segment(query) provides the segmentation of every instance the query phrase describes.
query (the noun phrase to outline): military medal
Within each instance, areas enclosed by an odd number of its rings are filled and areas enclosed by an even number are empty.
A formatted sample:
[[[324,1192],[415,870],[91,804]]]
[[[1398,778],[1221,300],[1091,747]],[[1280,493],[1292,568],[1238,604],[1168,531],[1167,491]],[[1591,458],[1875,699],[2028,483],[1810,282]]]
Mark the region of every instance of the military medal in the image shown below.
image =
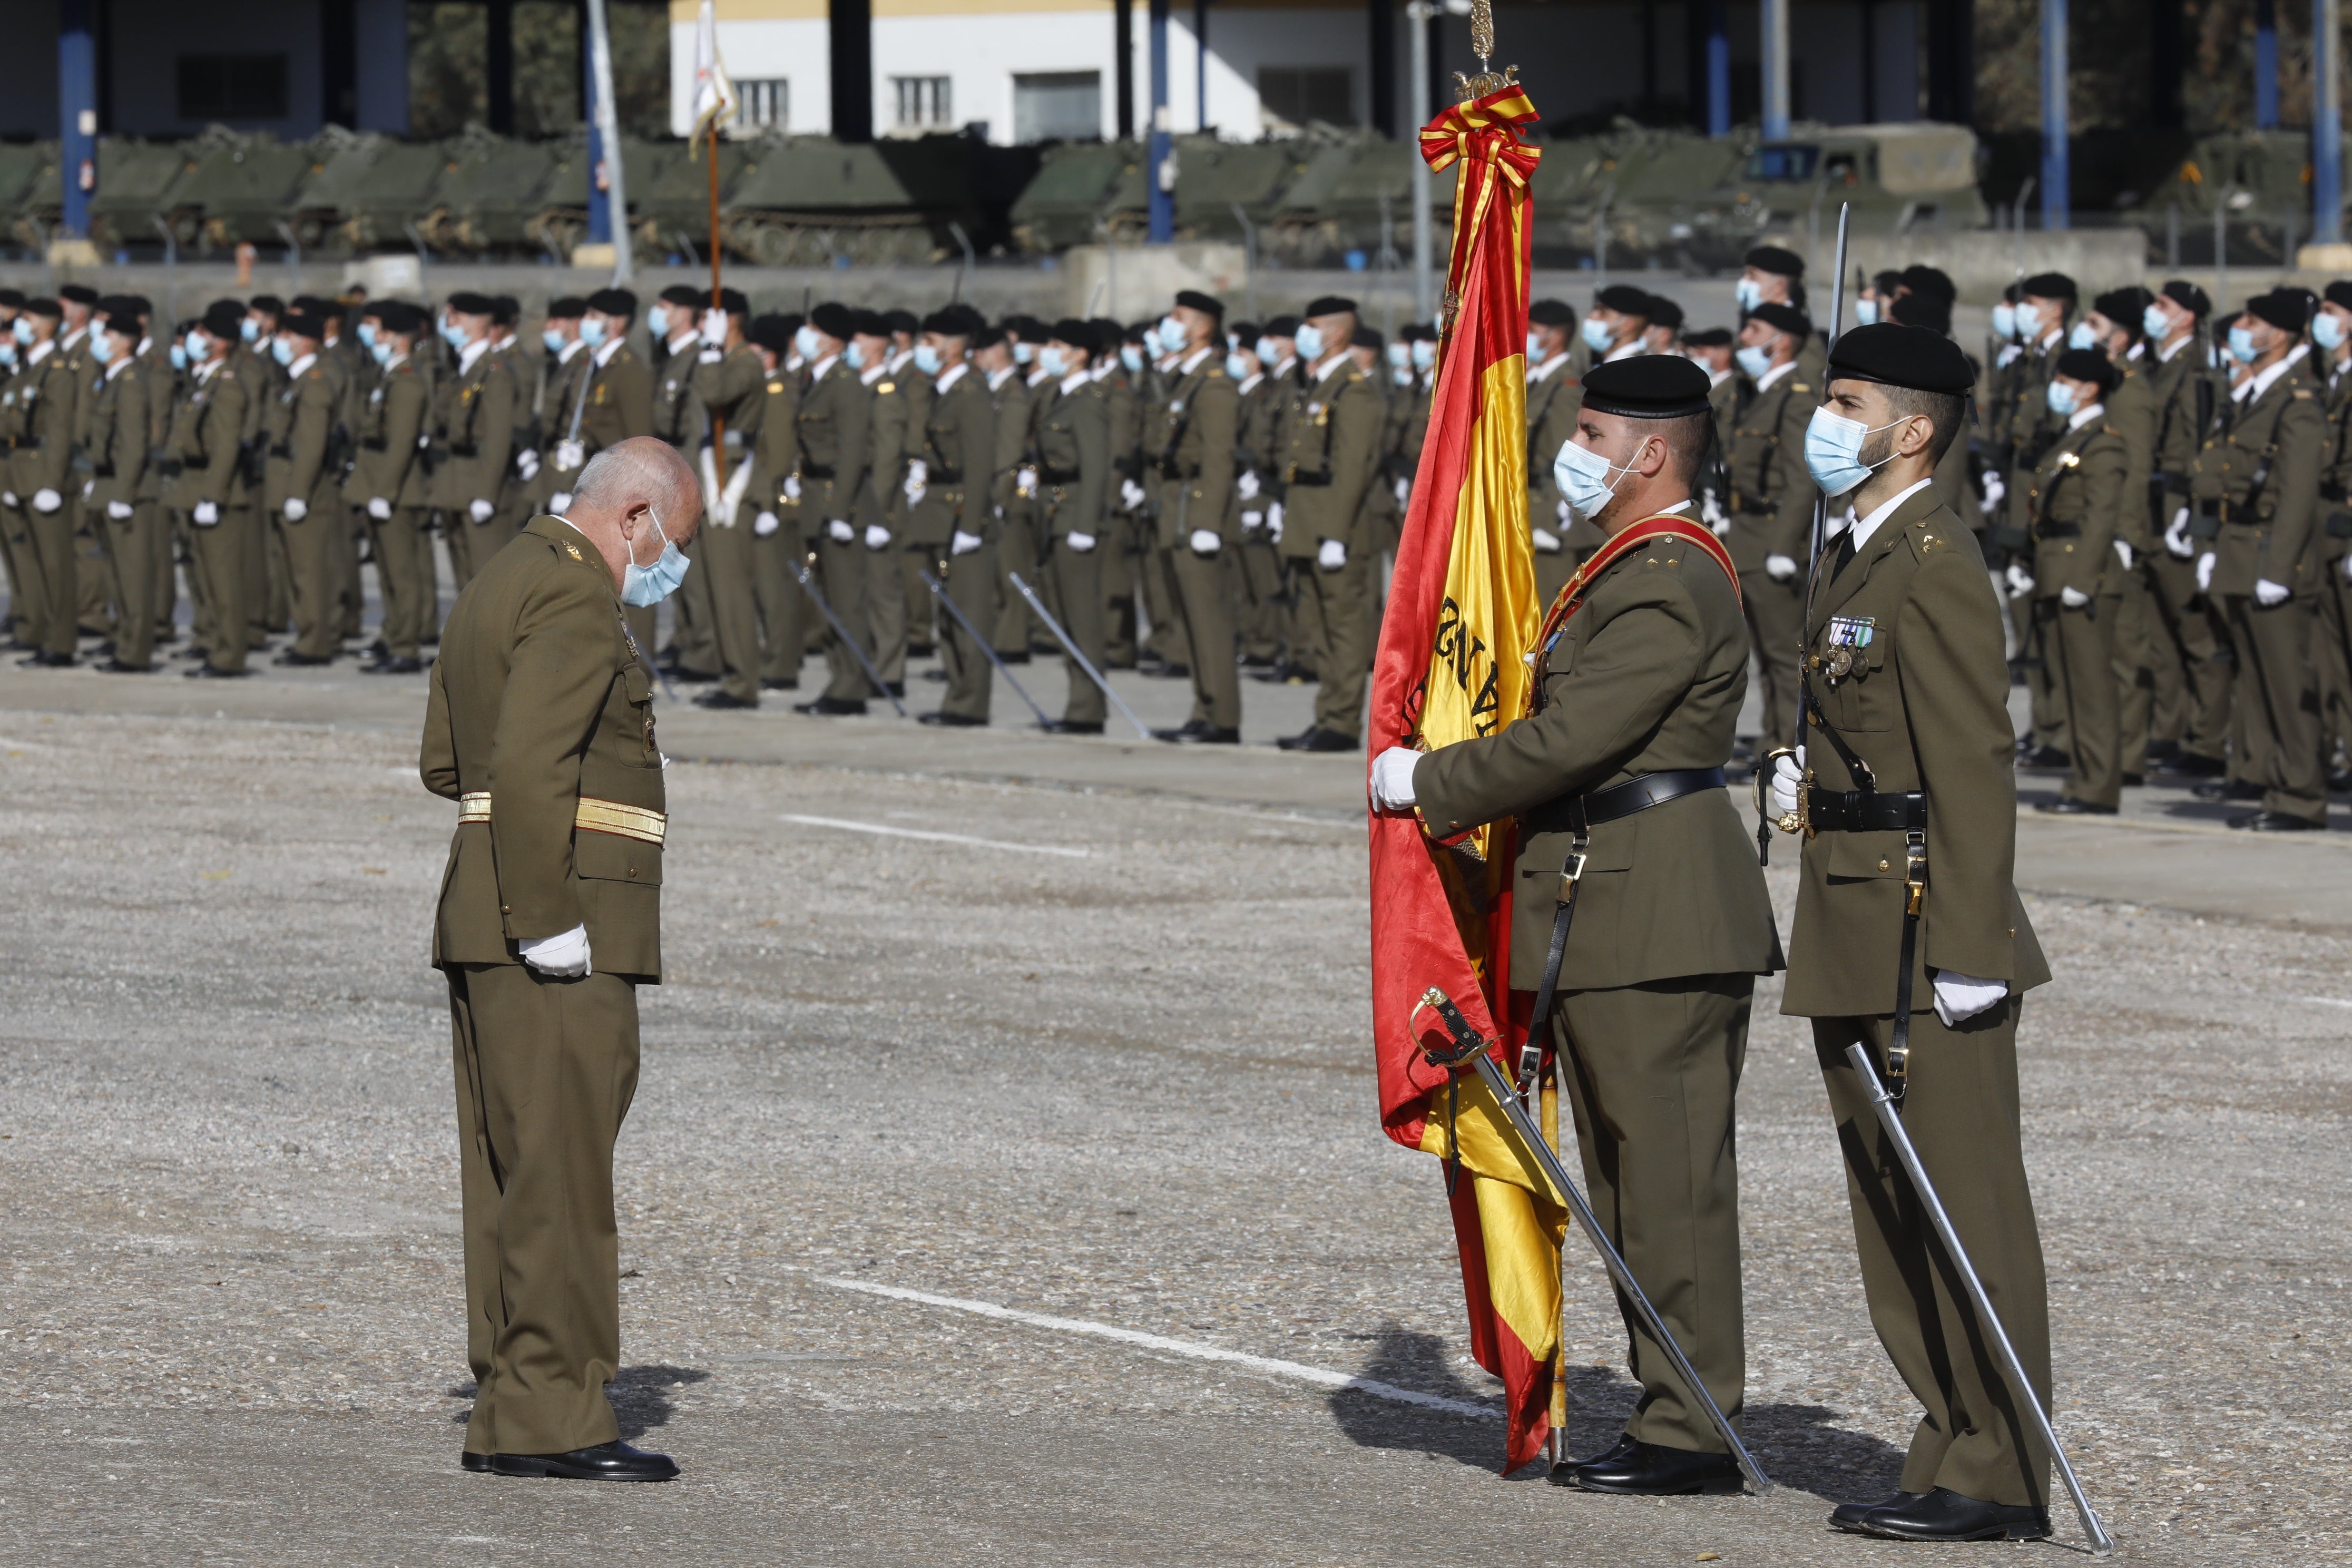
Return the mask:
[[[1842,679],[1852,672],[1859,661],[1859,651],[1871,644],[1874,634],[1874,617],[1835,616],[1829,621],[1824,638],[1825,645],[1832,650],[1826,661],[1826,670],[1831,680]]]

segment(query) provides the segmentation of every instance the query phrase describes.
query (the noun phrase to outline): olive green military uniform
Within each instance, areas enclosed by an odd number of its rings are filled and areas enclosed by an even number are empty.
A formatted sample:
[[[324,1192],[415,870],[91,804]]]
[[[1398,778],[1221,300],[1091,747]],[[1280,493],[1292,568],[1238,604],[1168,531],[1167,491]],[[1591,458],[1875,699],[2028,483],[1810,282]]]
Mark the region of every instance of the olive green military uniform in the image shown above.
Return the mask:
[[[295,637],[292,652],[301,659],[331,659],[341,647],[341,556],[337,534],[348,528],[348,514],[341,497],[341,397],[336,374],[320,356],[315,356],[269,397],[262,433],[266,447],[261,519],[282,537]],[[302,516],[289,519],[285,509],[288,500],[299,501]]]
[[[1793,744],[1799,738],[1798,654],[1806,584],[1802,564],[1811,551],[1811,517],[1818,493],[1803,463],[1805,433],[1821,398],[1821,386],[1792,362],[1760,390],[1743,376],[1727,449],[1728,522],[1724,543],[1740,573],[1743,609],[1763,686],[1760,735],[1767,746]],[[1773,557],[1787,561],[1792,568],[1776,578],[1767,564]]]
[[[583,397],[593,365],[593,352],[583,342],[567,344],[568,354],[549,354],[542,358],[536,471],[525,484],[521,499],[531,516],[547,510],[550,499],[570,482],[577,481],[577,470],[562,470],[557,461],[560,446],[572,437],[572,424],[576,411],[582,416],[583,447],[586,444]]]
[[[609,568],[592,543],[562,520],[542,516],[477,575],[455,605],[432,676],[419,769],[427,789],[461,805],[437,911],[432,957],[449,984],[460,1152],[469,1362],[478,1384],[465,1446],[468,1454],[554,1454],[614,1440],[618,1429],[602,1387],[620,1367],[613,1150],[639,1071],[636,986],[660,981],[659,907],[666,801],[646,674],[630,648]],[[551,978],[519,961],[517,946],[585,926],[592,973]]]
[[[2157,358],[2147,373],[2158,408],[2148,489],[2157,546],[2149,552],[2157,653],[2150,728],[2154,740],[2174,742],[2183,756],[2218,764],[2225,751],[2230,721],[2231,667],[2218,605],[2196,586],[2197,556],[2219,532],[2219,520],[2198,517],[2188,494],[2189,475],[2205,438],[2210,433],[2226,397],[2206,361],[2201,339],[2192,334],[2168,359]]]
[[[2332,766],[2338,754],[2352,756],[2352,578],[2346,566],[2352,559],[2352,366],[2333,365],[2325,400],[2328,425],[2327,458],[2322,474],[2315,550],[2318,566],[2319,617],[2313,653],[2320,697],[2321,755]]]
[[[1097,670],[1103,669],[1105,630],[1100,582],[1103,562],[1114,547],[1108,505],[1115,479],[1111,459],[1109,397],[1103,384],[1083,375],[1072,390],[1052,387],[1039,407],[1037,460],[1047,563],[1068,637]],[[1105,698],[1076,659],[1065,658],[1068,687],[1064,721],[1100,727],[1108,714]]]
[[[2015,1039],[2022,994],[2050,976],[2014,888],[2015,801],[2002,621],[1975,538],[1925,488],[1901,502],[1839,571],[1832,546],[1808,624],[1807,670],[1822,722],[1807,725],[1807,773],[1822,792],[1857,787],[1840,748],[1866,765],[1880,793],[1921,795],[1926,883],[1913,977],[1905,1126],[2046,1408],[2050,1398],[2047,1285],[2021,1149]],[[1781,1012],[1811,1018],[1847,1177],[1864,1285],[1877,1336],[1923,1411],[1898,1485],[1915,1494],[1942,1487],[1977,1500],[2022,1507],[2047,1503],[2048,1458],[2016,1406],[1968,1299],[1957,1285],[1844,1050],[1865,1042],[1886,1071],[1906,900],[1905,830],[1823,830],[1805,839]],[[1948,1028],[1933,1008],[1932,975],[1943,969],[2010,984],[2006,1001]]]
[[[2320,585],[2314,548],[2319,480],[2329,432],[2317,389],[2297,365],[2288,364],[2260,393],[2232,399],[2236,409],[2225,432],[2208,436],[2189,471],[2189,490],[2198,514],[2219,524],[2209,596],[2220,600],[2236,663],[2233,694],[2231,777],[2264,789],[2263,810],[2320,823],[2326,821],[2326,796],[2313,684],[2306,662],[2318,614]],[[2285,601],[2266,606],[2257,597],[2260,581],[2290,590]]]
[[[856,373],[870,399],[864,479],[851,516],[860,549],[868,552],[862,604],[840,612],[871,633],[877,668],[887,683],[902,684],[910,641],[929,642],[929,606],[911,619],[904,584],[902,558],[912,552],[918,564],[927,564],[944,550],[945,540],[931,544],[915,540],[907,517],[905,489],[911,443],[919,445],[920,426],[916,417],[912,378],[895,375],[885,367],[869,366]],[[866,542],[867,530],[880,526],[889,536],[878,548]],[[913,628],[926,628],[919,638]]]
[[[436,593],[432,567],[427,482],[418,458],[418,442],[430,408],[432,388],[412,355],[390,365],[369,394],[361,413],[354,468],[345,482],[343,494],[366,520],[383,606],[381,636],[389,659],[414,659],[437,620],[437,604],[427,597]],[[390,515],[379,516],[375,502],[384,502]]]
[[[982,374],[968,362],[943,372],[944,387],[929,392],[919,401],[925,419],[910,447],[910,458],[923,463],[922,492],[908,512],[908,530],[926,551],[936,551],[934,572],[949,597],[985,638],[998,619],[1003,593],[1000,530],[993,514],[998,447],[995,405]],[[989,715],[994,666],[987,646],[953,616],[942,611],[938,634],[941,661],[949,681],[940,711],[983,721]],[[959,533],[980,543],[957,554],[952,542]]]
[[[211,668],[234,674],[244,671],[248,646],[247,555],[257,543],[252,504],[242,459],[246,410],[252,393],[233,358],[213,363],[191,376],[191,385],[177,408],[161,467],[170,481],[163,501],[187,530],[197,614],[195,638]],[[215,522],[200,523],[194,515],[199,505],[214,508]]]
[[[695,394],[701,339],[690,330],[682,342],[669,344],[653,373],[652,408],[653,434],[671,446],[690,467],[699,469],[698,456],[709,428],[701,400]],[[708,568],[690,572],[670,601],[673,611],[670,649],[680,675],[718,680],[722,671],[716,637],[712,574]],[[709,530],[682,550],[698,563],[709,548]]]
[[[1298,602],[1298,634],[1318,683],[1314,728],[1360,740],[1365,687],[1376,631],[1371,603],[1377,556],[1357,531],[1362,489],[1375,479],[1381,405],[1353,363],[1343,353],[1325,375],[1309,374],[1287,433],[1283,462],[1286,499],[1282,551]],[[1325,540],[1337,540],[1346,550],[1343,563],[1335,569],[1318,563],[1319,548]]]
[[[264,427],[268,410],[287,381],[285,367],[278,364],[264,339],[231,350],[230,360],[249,393],[239,462],[251,533],[245,557],[249,649],[261,650],[291,622],[291,602],[282,542],[260,510],[266,453]],[[429,586],[436,568],[429,543],[424,556]],[[432,596],[437,613],[437,588]]]
[[[2116,362],[2122,379],[2105,398],[2106,420],[2122,436],[2126,450],[2126,471],[2116,516],[2118,606],[2114,635],[2113,673],[2118,694],[2116,744],[2123,777],[2140,783],[2147,763],[2152,714],[2155,609],[2148,577],[2148,557],[2157,546],[2147,499],[2158,409],[2145,353],[2139,358],[2125,357]]]
[[[1215,346],[1203,346],[1182,363],[1145,422],[1144,454],[1154,474],[1159,546],[1169,564],[1172,615],[1181,620],[1195,699],[1189,721],[1223,730],[1239,730],[1242,713],[1232,605],[1226,593],[1224,551],[1238,545],[1241,532],[1234,510],[1234,457],[1239,430],[1239,396]],[[1202,532],[1216,536],[1217,545],[1206,551],[1194,547],[1193,535]],[[1361,538],[1368,531],[1360,526],[1345,529],[1342,537]],[[1371,401],[1376,442],[1381,405]],[[1360,511],[1369,484],[1356,492]]]
[[[1748,1032],[1754,977],[1782,966],[1770,903],[1751,845],[1725,790],[1705,787],[1592,827],[1549,1028],[1570,1097],[1591,1203],[1601,1224],[1727,1416],[1741,1420],[1745,1367],[1734,1106]],[[1447,837],[1476,824],[1517,816],[1526,837],[1516,864],[1511,973],[1530,985],[1541,974],[1582,795],[1650,773],[1720,767],[1729,759],[1747,682],[1748,643],[1733,581],[1695,545],[1663,538],[1606,567],[1544,656],[1542,705],[1535,716],[1425,756],[1413,770],[1418,811],[1432,834]],[[1625,1430],[1637,1440],[1687,1451],[1724,1452],[1712,1426],[1621,1297],[1641,1399]]]
[[[1529,521],[1533,540],[1538,605],[1548,608],[1576,567],[1603,542],[1598,529],[1573,516],[1559,491],[1554,470],[1558,453],[1574,435],[1582,397],[1582,384],[1563,357],[1549,363],[1528,379],[1525,411],[1528,439]]]
[[[1232,599],[1236,607],[1236,628],[1244,664],[1271,668],[1283,658],[1286,626],[1281,559],[1266,521],[1267,510],[1281,492],[1277,466],[1283,417],[1292,383],[1263,373],[1237,389],[1239,402],[1234,510],[1239,526],[1239,543],[1233,551]]]
[[[767,689],[794,689],[817,616],[793,571],[809,560],[811,552],[795,471],[799,458],[797,423],[799,377],[780,364],[761,375],[759,394],[762,405],[751,447],[753,476],[746,495],[751,521],[751,581],[761,635],[760,684]]]
[[[178,580],[171,516],[163,501],[168,482],[161,466],[183,391],[184,375],[170,363],[167,345],[151,345],[149,353],[141,356],[140,369],[146,382],[150,458],[132,493],[133,504],[151,507],[155,520],[154,574],[150,602],[154,613],[148,647],[164,644],[177,639]]]
[[[801,395],[798,415],[803,516],[819,556],[824,590],[836,616],[871,658],[876,650],[877,626],[870,610],[869,580],[881,581],[881,556],[866,546],[858,513],[866,483],[874,395],[844,357],[836,357],[812,367],[812,378]],[[825,648],[831,676],[824,695],[838,701],[863,701],[877,695],[858,659],[841,644],[837,631]]]
[[[149,378],[144,367],[127,355],[109,364],[85,410],[84,442],[90,467],[89,490],[84,503],[93,527],[103,531],[111,571],[110,595],[115,609],[115,660],[142,670],[152,667],[156,616],[157,554],[169,554],[169,535],[154,500],[142,498],[152,446]]]
[[[2023,348],[2010,368],[2008,405],[2003,445],[2010,465],[2005,479],[2011,497],[2031,482],[2032,472],[2064,429],[2064,420],[2048,408],[2047,390],[2066,342],[2063,331],[2047,334],[2042,342]],[[2068,751],[2071,745],[2053,670],[2053,655],[2040,643],[2040,626],[2032,617],[2032,595],[2013,595],[2008,607],[2020,646],[2031,650],[2026,669],[2033,743]],[[2023,517],[2012,508],[2011,527],[1996,532],[1996,543],[2030,571],[2032,542],[2021,531]]]
[[[646,363],[625,341],[605,358],[602,348],[589,355],[578,384],[577,427],[582,464],[600,451],[625,439],[655,434],[653,408],[654,377]],[[624,616],[640,647],[650,653],[655,647],[656,610],[654,606],[625,606]],[[567,500],[580,469],[558,468],[553,477],[553,493]],[[573,409],[568,405],[562,410],[563,431],[573,429]]]
[[[1134,668],[1141,656],[1138,608],[1141,564],[1150,549],[1150,519],[1137,514],[1128,504],[1126,484],[1140,485],[1143,471],[1140,447],[1144,405],[1137,376],[1150,373],[1131,373],[1117,359],[1091,373],[1104,389],[1110,420],[1110,447],[1114,474],[1108,503],[1111,533],[1105,537],[1102,568],[1106,668]],[[1033,382],[1033,392],[1044,389]]]
[[[1017,483],[1022,468],[1034,464],[1038,401],[1016,369],[998,372],[989,382],[996,434],[995,469],[990,490],[1002,527],[998,563],[1003,577],[996,619],[989,630],[993,648],[1008,661],[1024,662],[1030,657],[1034,642],[1048,636],[1024,598],[1010,587],[1009,576],[1015,572],[1034,589],[1047,574],[1042,499],[1034,488]]]
[[[431,421],[434,463],[429,489],[431,503],[444,513],[455,584],[460,590],[505,541],[492,531],[510,463],[521,409],[521,391],[506,356],[484,345],[464,367],[438,383]]]
[[[110,532],[102,510],[89,505],[89,420],[105,372],[91,352],[90,329],[87,327],[60,338],[60,352],[68,355],[77,376],[73,468],[65,499],[74,516],[74,546],[77,563],[77,621],[79,633],[100,635],[111,643],[117,635],[116,614],[120,600],[114,590],[114,571],[109,553]]]
[[[712,642],[723,690],[731,697],[757,705],[762,665],[753,527],[760,512],[771,510],[775,473],[766,497],[755,489],[761,470],[752,455],[771,398],[764,364],[756,350],[740,345],[715,359],[705,357],[693,366],[694,392],[717,428],[724,426],[724,442],[715,447],[707,436],[698,455],[709,527],[699,532],[693,550],[705,581],[701,601],[710,612]],[[722,479],[716,453],[723,449],[727,468]]]
[[[80,607],[78,551],[75,541],[79,481],[71,468],[85,362],[53,343],[37,363],[28,363],[32,349],[19,349],[19,370],[0,396],[13,400],[15,446],[7,462],[7,489],[14,493],[19,520],[13,556],[23,574],[16,587],[27,603],[24,637],[52,658],[72,658],[77,649]]]
[[[2114,807],[2118,802],[2123,764],[2119,734],[2120,689],[2114,670],[2124,571],[2114,547],[2127,491],[2130,456],[2127,443],[2101,407],[2087,421],[2058,437],[2011,499],[2033,542],[2034,607],[2043,655],[2065,719],[2072,759],[2063,794],[2095,806]],[[2069,606],[2063,596],[2068,589],[2086,597],[2086,603]]]
[[[887,525],[893,531],[891,552],[898,574],[908,652],[923,653],[936,647],[935,615],[929,588],[920,581],[923,571],[934,569],[945,552],[945,541],[928,538],[937,521],[928,514],[918,520],[916,501],[908,494],[907,484],[913,477],[912,462],[919,458],[934,383],[914,364],[911,350],[890,357],[887,376],[907,408],[902,441],[904,463],[895,500],[884,495]],[[903,658],[896,669],[885,669],[887,679],[903,681]]]

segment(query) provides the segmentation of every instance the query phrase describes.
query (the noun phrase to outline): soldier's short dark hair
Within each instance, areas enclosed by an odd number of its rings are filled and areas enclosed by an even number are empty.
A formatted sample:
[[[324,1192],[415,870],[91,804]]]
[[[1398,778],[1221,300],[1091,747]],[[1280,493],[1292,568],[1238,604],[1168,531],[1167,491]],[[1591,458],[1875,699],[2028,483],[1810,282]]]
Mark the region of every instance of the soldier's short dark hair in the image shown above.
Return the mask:
[[[1965,426],[1968,401],[1967,395],[1930,391],[1881,383],[1879,386],[1897,419],[1924,415],[1930,419],[1935,430],[1928,447],[1931,466],[1940,462]]]

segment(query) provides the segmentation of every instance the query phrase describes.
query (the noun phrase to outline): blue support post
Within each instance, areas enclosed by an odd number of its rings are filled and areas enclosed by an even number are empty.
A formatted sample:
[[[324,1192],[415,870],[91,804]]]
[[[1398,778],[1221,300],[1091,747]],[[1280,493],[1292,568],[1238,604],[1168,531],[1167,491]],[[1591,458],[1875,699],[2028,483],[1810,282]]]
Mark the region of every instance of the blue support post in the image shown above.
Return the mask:
[[[1705,57],[1707,134],[1716,138],[1728,135],[1732,128],[1731,92],[1731,58],[1726,0],[1705,0],[1706,27]]]
[[[2341,151],[2342,147],[2339,51],[2339,0],[2313,0],[2314,38],[2319,43],[2315,51],[2313,120],[2313,243],[2336,243],[2342,240]]]
[[[610,244],[613,240],[613,224],[609,203],[609,192],[603,175],[604,161],[606,155],[597,117],[596,77],[592,50],[588,44],[586,19],[583,13],[582,58],[583,79],[582,95],[583,117],[586,126],[589,180],[586,241],[593,244]]]
[[[1762,0],[1759,6],[1761,98],[1760,129],[1763,139],[1777,142],[1789,137],[1791,114],[1790,58],[1790,0]]]
[[[2254,116],[2256,130],[2275,130],[2279,125],[2279,75],[2275,0],[2256,0],[2254,46]]]
[[[59,0],[58,99],[60,110],[62,209],[60,236],[79,238],[87,236],[89,202],[95,186],[95,155],[98,127],[96,62],[92,0]]]
[[[2042,0],[2042,23],[2041,96],[2042,150],[2040,179],[2043,228],[2063,231],[2070,226],[2068,0]]]
[[[1147,152],[1147,176],[1150,244],[1168,244],[1173,241],[1173,208],[1174,159],[1170,126],[1169,40],[1171,0],[1150,0],[1149,36],[1151,115]]]

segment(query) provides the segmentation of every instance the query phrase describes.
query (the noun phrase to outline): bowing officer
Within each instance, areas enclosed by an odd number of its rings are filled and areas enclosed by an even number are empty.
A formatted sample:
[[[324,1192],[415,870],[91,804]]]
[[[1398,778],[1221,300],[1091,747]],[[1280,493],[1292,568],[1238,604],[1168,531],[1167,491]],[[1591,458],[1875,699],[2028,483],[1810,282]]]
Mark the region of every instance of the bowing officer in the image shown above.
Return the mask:
[[[2048,1458],[2007,1386],[1968,1297],[1958,1290],[1846,1049],[1864,1043],[1901,1100],[1907,1131],[2046,1407],[2050,1394],[2045,1273],[2021,1152],[2015,1039],[2022,993],[2050,977],[2013,886],[2015,804],[2003,621],[1976,540],[1932,491],[1937,461],[1963,433],[1974,372],[1957,344],[1926,329],[1885,322],[1841,335],[1828,363],[1828,403],[1814,416],[1808,466],[1819,489],[1859,516],[1823,552],[1807,628],[1805,747],[1774,757],[1772,801],[1783,826],[1806,833],[1782,1013],[1811,1019],[1846,1172],[1865,1296],[1881,1342],[1923,1409],[1895,1497],[1838,1507],[1830,1522],[1846,1531],[1909,1540],[2041,1539],[2048,1534]]]

